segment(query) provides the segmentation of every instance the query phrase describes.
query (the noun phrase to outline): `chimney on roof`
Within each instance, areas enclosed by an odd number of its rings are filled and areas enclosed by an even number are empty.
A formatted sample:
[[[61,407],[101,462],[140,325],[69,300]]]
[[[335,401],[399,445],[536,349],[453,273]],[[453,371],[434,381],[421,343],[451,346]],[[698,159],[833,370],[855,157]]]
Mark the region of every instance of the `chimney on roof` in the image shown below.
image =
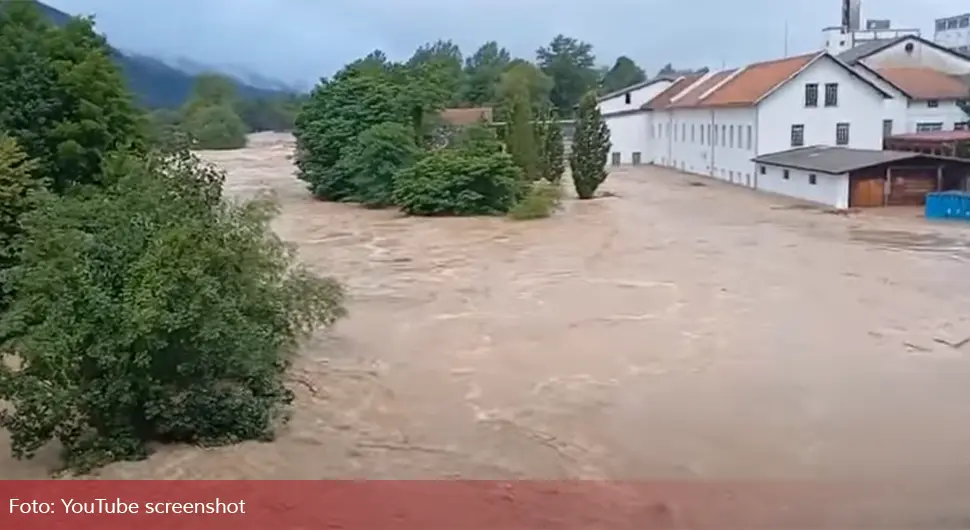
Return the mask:
[[[857,31],[861,30],[861,0],[842,0],[842,16],[841,25],[844,32]]]

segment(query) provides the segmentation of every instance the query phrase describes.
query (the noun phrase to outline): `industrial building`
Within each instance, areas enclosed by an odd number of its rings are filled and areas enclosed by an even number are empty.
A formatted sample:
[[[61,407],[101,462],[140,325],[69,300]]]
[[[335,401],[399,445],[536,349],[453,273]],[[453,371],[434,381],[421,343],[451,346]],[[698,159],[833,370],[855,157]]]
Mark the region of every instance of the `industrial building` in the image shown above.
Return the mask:
[[[773,169],[771,161],[784,158],[787,151],[803,157],[825,157],[837,151],[825,151],[822,147],[836,147],[844,158],[883,150],[886,139],[897,135],[968,129],[968,117],[963,105],[969,93],[967,81],[970,76],[970,58],[913,34],[898,34],[890,38],[868,38],[892,26],[886,21],[870,21],[868,30],[859,30],[859,0],[844,0],[838,36],[855,45],[846,49],[838,44],[812,53],[751,64],[737,68],[652,79],[601,98],[600,107],[610,129],[613,143],[612,164],[654,164],[841,208],[855,204],[873,205],[861,189],[854,191],[848,169],[836,184],[828,173],[818,171],[802,179],[793,177],[797,172]],[[901,194],[901,183],[886,188]]]

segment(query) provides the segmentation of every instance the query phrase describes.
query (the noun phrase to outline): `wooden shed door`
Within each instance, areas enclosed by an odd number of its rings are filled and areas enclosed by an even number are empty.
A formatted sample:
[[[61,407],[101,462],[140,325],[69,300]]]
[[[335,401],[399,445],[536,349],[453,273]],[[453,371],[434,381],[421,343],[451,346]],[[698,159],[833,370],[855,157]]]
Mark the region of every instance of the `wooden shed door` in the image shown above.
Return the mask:
[[[933,170],[906,170],[908,171],[893,172],[888,203],[892,205],[925,205],[925,195],[936,190],[936,177]]]
[[[850,207],[875,207],[883,205],[884,185],[883,179],[879,178],[864,178],[862,179],[853,179],[850,190]]]

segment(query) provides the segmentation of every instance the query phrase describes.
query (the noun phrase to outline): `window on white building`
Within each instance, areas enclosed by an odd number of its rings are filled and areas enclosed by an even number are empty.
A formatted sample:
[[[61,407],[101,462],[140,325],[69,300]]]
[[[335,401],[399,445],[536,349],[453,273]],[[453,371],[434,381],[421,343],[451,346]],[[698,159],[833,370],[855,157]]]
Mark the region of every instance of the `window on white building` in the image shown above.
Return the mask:
[[[922,123],[917,123],[916,128],[916,132],[924,132],[941,131],[943,127],[943,122],[932,122],[930,123],[924,122]]]
[[[709,137],[711,145],[712,146],[716,147],[718,142],[717,126],[709,126]]]
[[[752,126],[748,124],[746,132],[746,149],[751,151],[752,147]]]
[[[960,18],[959,23],[959,27],[962,28],[970,27],[970,16],[964,16]]]
[[[790,177],[789,170],[785,169],[783,172],[782,178],[785,180],[789,180]]]
[[[969,123],[965,121],[963,122],[958,122],[954,123],[954,130],[957,131],[963,131],[970,130],[970,123]]]
[[[730,125],[729,128],[729,147],[733,148],[735,143],[735,129],[734,125]]]
[[[686,123],[682,123],[681,126],[681,142],[686,142],[687,137],[686,134]]]
[[[849,123],[836,123],[836,145],[843,146],[849,144]]]
[[[695,143],[696,141],[696,135],[695,137],[696,130],[696,126],[695,124],[691,124],[691,139],[691,143]]]
[[[764,165],[760,165],[759,168],[759,170],[760,174],[765,175],[766,173],[766,168]]]
[[[958,20],[956,19],[950,19],[948,20],[947,21],[947,29],[954,29],[958,27]]]
[[[816,185],[817,181],[817,179],[816,174],[812,173],[813,174],[809,174],[808,178],[810,186],[811,185]]]
[[[625,104],[631,104],[631,98],[632,100],[631,93],[627,93],[623,96],[625,96]]]
[[[946,21],[944,20],[937,20],[936,23],[936,29],[937,31],[941,31],[946,29]]]
[[[705,128],[703,124],[699,127],[700,131],[700,144],[703,145],[705,144]]]
[[[805,107],[818,107],[818,83],[809,83],[805,85]]]
[[[720,136],[721,134],[721,147],[726,147],[727,143],[727,126],[725,125],[721,125]]]
[[[804,145],[804,125],[802,124],[791,125],[790,142],[792,147],[800,147]]]
[[[939,101],[937,100],[928,100],[927,103],[927,107],[930,108],[938,108],[939,106]]]
[[[824,105],[827,107],[833,107],[838,105],[838,83],[825,83],[825,98]]]
[[[883,137],[887,137],[892,136],[893,132],[893,120],[889,119],[883,121]]]

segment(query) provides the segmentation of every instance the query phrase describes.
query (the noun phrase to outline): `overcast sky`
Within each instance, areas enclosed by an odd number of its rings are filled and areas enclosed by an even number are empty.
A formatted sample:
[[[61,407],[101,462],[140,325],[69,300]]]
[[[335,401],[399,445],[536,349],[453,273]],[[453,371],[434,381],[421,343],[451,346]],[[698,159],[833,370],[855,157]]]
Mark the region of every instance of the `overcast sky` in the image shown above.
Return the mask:
[[[115,46],[128,51],[184,57],[211,65],[231,64],[289,82],[307,83],[330,74],[345,63],[378,47],[394,59],[408,56],[419,44],[441,38],[455,40],[468,55],[486,40],[496,40],[517,55],[532,58],[535,50],[560,32],[592,43],[599,63],[610,64],[620,55],[629,55],[650,73],[671,61],[676,67],[733,66],[783,55],[785,48],[785,28],[787,20],[789,53],[802,52],[822,47],[821,27],[839,24],[840,0],[315,0],[45,0],[47,4],[72,14],[95,14],[98,26]],[[863,0],[862,18],[890,18],[897,27],[918,27],[931,39],[933,19],[970,11],[965,0]]]

